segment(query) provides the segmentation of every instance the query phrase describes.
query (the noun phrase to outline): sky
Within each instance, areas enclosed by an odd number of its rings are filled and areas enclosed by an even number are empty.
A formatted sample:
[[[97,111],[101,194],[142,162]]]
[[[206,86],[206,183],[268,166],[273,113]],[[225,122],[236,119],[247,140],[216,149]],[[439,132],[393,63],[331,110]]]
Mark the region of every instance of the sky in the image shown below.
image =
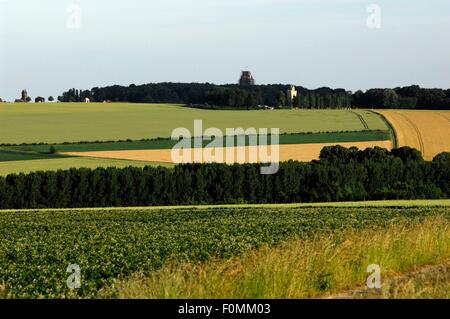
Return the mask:
[[[279,83],[300,85],[311,89],[326,86],[354,91],[377,87],[392,87],[416,84],[426,87],[450,88],[450,6],[447,0],[172,0],[0,0],[0,98],[11,100],[20,97],[20,91],[26,88],[30,96],[57,96],[69,88],[89,89],[96,86],[139,84],[157,82],[183,82],[236,83],[242,70],[250,68],[258,84]]]

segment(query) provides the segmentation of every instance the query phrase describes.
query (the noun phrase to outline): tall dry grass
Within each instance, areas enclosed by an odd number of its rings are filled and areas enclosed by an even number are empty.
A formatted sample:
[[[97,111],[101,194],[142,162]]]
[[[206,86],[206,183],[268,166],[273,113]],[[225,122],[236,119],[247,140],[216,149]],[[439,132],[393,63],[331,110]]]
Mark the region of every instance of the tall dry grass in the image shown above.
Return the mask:
[[[1,282],[0,283],[0,299],[5,299],[7,296],[7,289],[5,284]]]
[[[424,219],[420,224],[403,223],[395,224],[383,229],[373,230],[348,231],[308,240],[292,240],[274,248],[265,247],[236,258],[225,260],[216,260],[201,264],[188,263],[168,265],[148,276],[136,274],[100,291],[99,297],[129,298],[311,298],[324,297],[364,285],[367,277],[366,269],[369,264],[379,264],[382,270],[382,279],[415,270],[424,265],[443,263],[450,258],[450,221],[443,216]]]

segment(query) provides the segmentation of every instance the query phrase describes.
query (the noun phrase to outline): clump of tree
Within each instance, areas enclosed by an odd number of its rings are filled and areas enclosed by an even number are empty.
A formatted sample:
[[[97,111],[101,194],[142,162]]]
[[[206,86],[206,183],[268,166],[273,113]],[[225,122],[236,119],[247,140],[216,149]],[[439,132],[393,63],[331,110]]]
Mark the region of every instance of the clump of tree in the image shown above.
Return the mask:
[[[73,88],[64,93],[60,96],[58,97],[58,101],[63,102],[84,102],[86,98],[92,100],[92,92],[89,90],[81,90]]]
[[[310,90],[302,92],[298,96],[294,101],[294,106],[300,108],[314,109],[335,108],[346,108],[351,107],[351,92],[346,91],[343,89],[337,89],[333,90],[325,87],[314,90]]]
[[[32,101],[32,99],[29,95],[28,97],[27,89],[26,91],[25,89],[21,91],[21,97],[20,99],[16,99],[15,102],[16,103],[27,103]]]
[[[450,164],[450,152],[439,153],[433,160],[433,163],[439,163],[446,164]]]
[[[359,91],[355,92],[352,97],[352,105],[356,107],[375,108],[379,108],[414,109],[450,109],[450,89],[429,89],[421,88],[416,85],[392,89],[370,89],[365,92]]]

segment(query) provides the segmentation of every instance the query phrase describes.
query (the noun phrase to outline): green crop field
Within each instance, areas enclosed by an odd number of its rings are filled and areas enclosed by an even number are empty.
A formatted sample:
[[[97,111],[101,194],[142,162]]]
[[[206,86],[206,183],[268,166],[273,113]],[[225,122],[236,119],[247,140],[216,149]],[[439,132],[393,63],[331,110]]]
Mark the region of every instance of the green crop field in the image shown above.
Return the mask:
[[[357,113],[345,110],[305,110],[239,111],[204,110],[183,107],[178,105],[110,103],[96,103],[88,104],[78,103],[16,104],[2,103],[0,107],[0,144],[43,143],[55,143],[89,141],[111,141],[131,139],[136,140],[163,137],[169,137],[174,129],[180,127],[185,127],[193,131],[194,120],[203,120],[204,128],[217,127],[225,131],[226,128],[279,128],[281,133],[361,131],[366,129],[388,131],[388,128],[381,118],[372,112],[360,112],[364,122]]]
[[[73,157],[69,157],[67,158],[56,158],[44,159],[24,160],[8,161],[0,162],[0,176],[4,176],[11,174],[26,173],[40,171],[47,171],[66,170],[72,168],[90,168],[92,169],[100,167],[113,167],[122,168],[130,166],[138,167],[151,166],[159,166],[172,167],[173,165],[166,163],[147,162],[139,161],[119,160],[95,158]]]
[[[293,239],[306,239],[347,230],[369,229],[374,230],[398,223],[414,223],[420,225],[420,221],[428,217],[450,218],[449,207],[395,208],[339,208],[244,207],[240,208],[209,208],[89,210],[0,211],[0,297],[95,297],[100,288],[111,285],[115,279],[123,279],[135,273],[149,274],[169,263],[202,262],[217,258],[231,258],[265,245],[274,246]],[[72,291],[66,285],[68,264],[78,264],[82,272],[82,284],[80,289]]]

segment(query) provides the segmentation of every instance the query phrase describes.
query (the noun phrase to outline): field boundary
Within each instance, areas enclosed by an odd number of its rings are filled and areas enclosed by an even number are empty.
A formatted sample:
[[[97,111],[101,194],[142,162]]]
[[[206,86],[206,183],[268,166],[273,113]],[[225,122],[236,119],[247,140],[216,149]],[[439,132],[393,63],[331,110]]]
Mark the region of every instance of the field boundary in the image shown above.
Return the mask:
[[[58,152],[84,151],[107,150],[130,150],[163,149],[171,149],[178,142],[172,140],[168,138],[147,139],[133,140],[101,141],[87,141],[75,142],[27,144],[0,144],[0,150],[11,151],[35,152],[42,153],[48,152],[49,147],[54,146]],[[280,145],[285,144],[302,144],[325,143],[350,142],[358,142],[373,141],[390,140],[386,130],[367,130],[365,131],[347,131],[333,132],[329,131],[316,133],[312,132],[300,133],[285,133],[279,134],[280,140]],[[208,145],[211,141],[202,141],[203,148]],[[248,136],[243,135],[246,137],[246,146],[248,142]],[[233,137],[236,138],[240,137],[238,134]],[[137,144],[141,144],[137,147],[133,147]],[[86,150],[77,150],[77,148],[84,149]],[[191,138],[192,145],[194,138]],[[267,138],[270,138],[270,133]]]
[[[385,123],[388,127],[390,132],[391,138],[393,145],[393,149],[395,149],[399,148],[399,145],[398,136],[394,126],[393,125],[384,115],[376,111],[370,110],[368,110],[368,111],[373,113],[381,117],[381,118]]]
[[[55,208],[33,209],[0,209],[0,213],[21,212],[42,212],[46,211],[50,212],[93,211],[115,211],[128,210],[132,211],[145,210],[151,211],[156,210],[161,210],[210,209],[217,209],[240,208],[246,209],[263,208],[297,208],[301,209],[306,208],[389,208],[406,208],[429,207],[450,207],[450,199],[441,199],[439,200],[392,200],[378,201],[356,202],[340,202],[318,203],[302,203],[280,204],[234,204],[212,205],[191,205],[169,206],[144,206],[122,207],[105,207],[83,208]]]

